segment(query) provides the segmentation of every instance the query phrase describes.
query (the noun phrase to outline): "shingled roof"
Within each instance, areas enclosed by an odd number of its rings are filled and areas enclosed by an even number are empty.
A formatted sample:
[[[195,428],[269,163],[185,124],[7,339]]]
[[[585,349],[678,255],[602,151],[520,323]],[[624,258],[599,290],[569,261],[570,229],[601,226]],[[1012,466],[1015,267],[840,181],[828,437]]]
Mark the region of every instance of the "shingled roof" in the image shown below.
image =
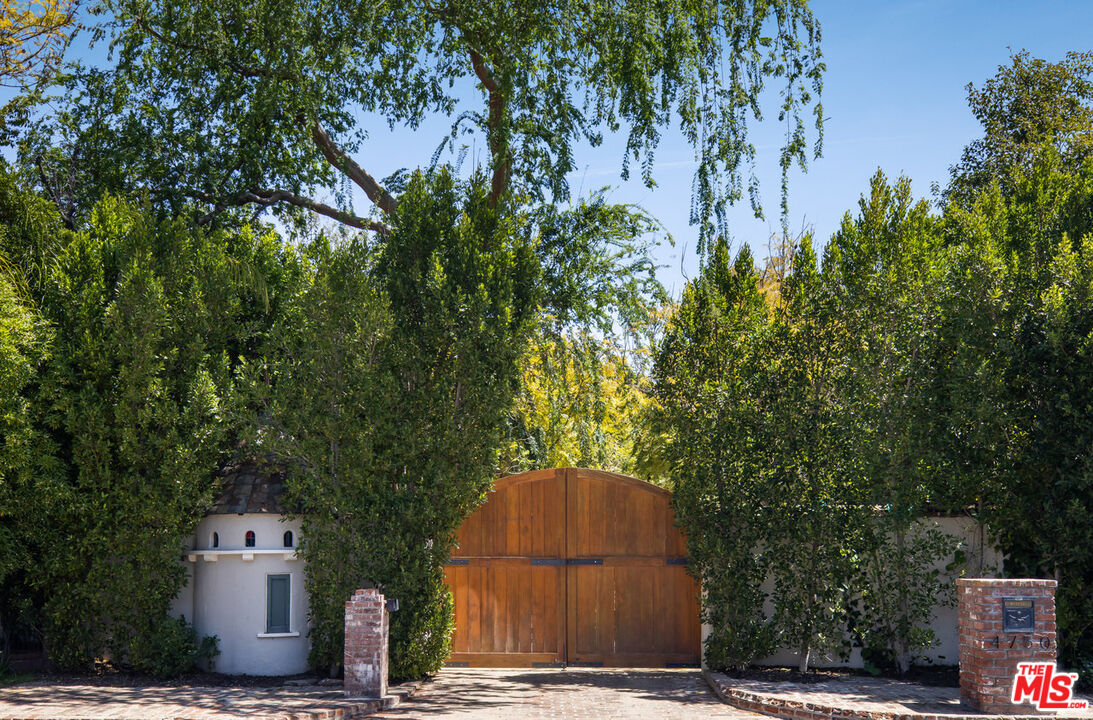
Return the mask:
[[[283,513],[280,497],[284,490],[284,473],[266,464],[261,464],[255,461],[246,461],[227,468],[221,473],[221,492],[208,514]]]

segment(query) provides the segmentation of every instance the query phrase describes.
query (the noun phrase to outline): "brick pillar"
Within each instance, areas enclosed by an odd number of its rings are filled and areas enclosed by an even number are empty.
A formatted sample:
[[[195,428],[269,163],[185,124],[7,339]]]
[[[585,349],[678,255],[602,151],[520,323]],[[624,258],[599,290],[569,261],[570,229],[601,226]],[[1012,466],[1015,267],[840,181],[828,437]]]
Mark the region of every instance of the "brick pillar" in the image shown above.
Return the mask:
[[[388,667],[388,644],[389,622],[384,595],[374,589],[363,589],[356,591],[345,607],[344,693],[348,696],[384,697],[387,693]]]
[[[957,579],[960,690],[961,702],[983,712],[1016,715],[1036,714],[1034,708],[1027,704],[1015,705],[1008,702],[1019,662],[1055,662],[1057,652],[1054,596],[1057,582],[1053,580],[1025,579]],[[1031,627],[1023,627],[1021,621],[1030,604],[1033,615]],[[1011,621],[1008,630],[1003,618],[1004,601],[1009,610]]]

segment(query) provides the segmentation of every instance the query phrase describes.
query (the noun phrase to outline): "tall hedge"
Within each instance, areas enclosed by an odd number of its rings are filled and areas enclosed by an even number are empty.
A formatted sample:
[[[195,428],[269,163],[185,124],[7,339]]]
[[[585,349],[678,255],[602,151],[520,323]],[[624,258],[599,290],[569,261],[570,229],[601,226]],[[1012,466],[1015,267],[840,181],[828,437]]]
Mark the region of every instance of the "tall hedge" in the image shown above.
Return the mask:
[[[906,671],[917,654],[933,642],[928,623],[936,603],[951,600],[950,575],[935,570],[939,561],[959,573],[960,549],[921,520],[934,508],[967,514],[986,524],[1006,558],[1007,575],[1057,578],[1061,660],[1073,667],[1091,667],[1091,492],[1089,363],[1093,289],[1093,238],[1069,236],[1093,204],[1093,164],[1066,165],[1057,151],[1043,146],[1030,167],[1013,169],[1004,194],[999,183],[980,189],[967,206],[954,201],[940,215],[913,199],[906,179],[891,184],[878,172],[854,217],[848,214],[817,267],[806,239],[797,248],[790,272],[762,304],[762,282],[745,249],[730,268],[725,249],[714,254],[689,288],[658,352],[656,385],[677,509],[705,588],[703,613],[713,626],[706,657],[714,665],[744,665],[777,645],[796,649],[805,668],[813,649],[841,655],[857,644],[870,662]],[[774,583],[768,593],[756,588],[767,579]]]
[[[857,216],[848,215],[820,265],[807,236],[794,246],[783,277],[769,268],[760,275],[745,246],[731,266],[723,243],[690,286],[658,352],[655,384],[677,514],[687,535],[695,571],[704,581],[703,615],[713,628],[706,646],[706,661],[715,666],[744,666],[781,646],[796,651],[802,671],[822,655],[846,657],[854,644],[877,665],[890,664],[905,672],[913,655],[934,641],[927,628],[935,604],[946,596],[932,564],[955,555],[953,546],[918,524],[930,500],[931,457],[920,442],[924,422],[910,422],[923,405],[922,380],[929,376],[927,353],[916,347],[928,335],[933,269],[929,248],[941,246],[941,234],[923,204],[912,203],[907,181],[891,186],[878,172]]]
[[[283,458],[291,474],[289,503],[303,519],[300,550],[305,560],[312,625],[312,664],[335,671],[343,659],[344,603],[358,586],[377,586],[401,604],[391,620],[390,673],[395,678],[415,677],[439,669],[448,652],[453,610],[442,572],[461,522],[481,502],[493,479],[505,416],[519,384],[519,364],[537,308],[537,261],[515,217],[489,207],[480,177],[464,187],[443,170],[434,175],[414,174],[399,201],[399,221],[393,234],[369,246],[362,238],[315,241],[308,250],[315,273],[288,313],[262,365],[250,373],[264,422],[257,429],[259,440]]]
[[[179,558],[184,541],[206,510],[213,495],[213,474],[233,439],[221,407],[231,392],[232,365],[256,340],[285,269],[276,241],[244,231],[207,233],[150,217],[137,206],[109,197],[96,206],[87,227],[77,232],[62,231],[54,213],[44,213],[43,203],[6,177],[0,207],[5,208],[3,257],[18,273],[28,302],[36,305],[51,338],[48,360],[18,395],[37,437],[32,466],[22,482],[5,471],[0,493],[17,512],[16,523],[3,511],[5,532],[18,534],[16,544],[30,560],[27,571],[5,584],[5,609],[38,627],[51,659],[65,669],[86,669],[99,657],[153,671],[172,665],[152,641],[178,632],[165,624],[168,607],[186,580]],[[5,444],[12,445],[16,436],[5,432]]]

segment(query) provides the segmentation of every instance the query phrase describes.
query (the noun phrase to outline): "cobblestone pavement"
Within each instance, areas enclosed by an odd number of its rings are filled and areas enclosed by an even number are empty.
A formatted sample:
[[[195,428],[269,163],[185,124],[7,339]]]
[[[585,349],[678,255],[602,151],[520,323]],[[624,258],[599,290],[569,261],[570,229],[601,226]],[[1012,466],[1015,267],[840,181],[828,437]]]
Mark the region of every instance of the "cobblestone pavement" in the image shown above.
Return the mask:
[[[714,695],[698,670],[520,669],[449,669],[421,688],[414,697],[398,707],[369,717],[386,720],[469,718],[485,720],[576,719],[625,718],[635,720],[674,720],[712,718],[733,718],[739,720],[759,720],[762,716],[728,706]]]
[[[0,689],[0,719],[39,720],[102,719],[145,720],[164,719],[215,720],[299,717],[319,719],[341,711],[342,717],[357,717],[377,709],[377,701],[345,698],[340,686],[292,686],[268,688],[177,686],[129,687],[63,684],[26,683]],[[401,693],[404,689],[392,688]]]

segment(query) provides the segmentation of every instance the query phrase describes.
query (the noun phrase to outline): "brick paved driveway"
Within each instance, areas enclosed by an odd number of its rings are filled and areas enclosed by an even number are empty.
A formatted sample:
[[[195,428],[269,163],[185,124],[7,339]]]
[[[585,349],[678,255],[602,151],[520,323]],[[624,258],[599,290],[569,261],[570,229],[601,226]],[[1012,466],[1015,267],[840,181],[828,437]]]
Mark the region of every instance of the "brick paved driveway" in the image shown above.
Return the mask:
[[[0,720],[15,718],[21,720],[238,720],[278,719],[317,720],[330,717],[339,712],[343,718],[362,717],[380,707],[379,701],[359,698],[345,698],[340,686],[228,687],[184,686],[132,686],[55,684],[36,682],[0,688]],[[403,695],[411,688],[412,684],[393,689],[394,694]]]
[[[711,691],[698,670],[532,669],[449,669],[444,670],[433,682],[422,687],[414,698],[394,709],[370,717],[397,720],[464,718],[495,720],[616,718],[662,720],[733,718],[739,720],[771,720],[760,715],[735,709],[722,703]]]

